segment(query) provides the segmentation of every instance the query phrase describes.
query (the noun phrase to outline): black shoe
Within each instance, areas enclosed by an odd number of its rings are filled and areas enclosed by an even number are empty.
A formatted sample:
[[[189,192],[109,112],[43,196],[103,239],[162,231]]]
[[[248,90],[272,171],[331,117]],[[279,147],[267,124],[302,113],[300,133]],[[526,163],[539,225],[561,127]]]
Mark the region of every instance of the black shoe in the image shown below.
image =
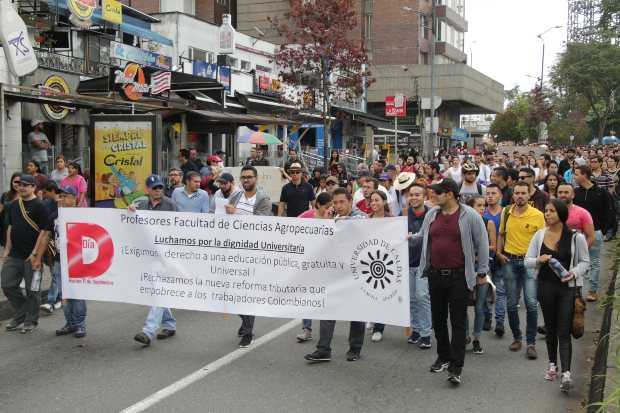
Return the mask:
[[[6,331],[15,331],[20,330],[23,326],[24,323],[22,322],[18,322],[14,320],[11,320],[5,327]]]
[[[134,340],[142,344],[143,344],[144,347],[150,346],[151,342],[151,340],[145,333],[141,332],[134,336]]]
[[[169,338],[175,335],[176,331],[177,330],[163,329],[157,334],[157,339],[164,339]]]
[[[418,348],[423,349],[429,349],[432,347],[431,342],[431,338],[430,336],[428,337],[420,337],[420,338],[417,344]]]
[[[492,324],[492,320],[489,318],[484,320],[483,329],[485,331],[490,331],[491,329]]]
[[[247,334],[243,335],[239,343],[239,347],[242,348],[246,348],[250,346],[252,344],[253,340],[253,334]]]
[[[55,335],[58,336],[62,336],[71,334],[77,331],[77,328],[72,326],[66,325],[62,327],[62,328],[55,331]]]
[[[244,333],[243,335],[243,326],[242,326],[238,329],[237,334],[238,337],[243,337]]]
[[[473,343],[473,353],[476,354],[483,354],[483,350],[480,344],[480,341],[478,340],[474,340]]]
[[[447,379],[452,385],[457,386],[461,384],[461,374],[459,373],[451,372],[448,377]]]
[[[446,361],[442,361],[440,358],[436,358],[438,359],[431,365],[430,370],[431,372],[436,373],[446,370],[449,367],[450,363]]]
[[[496,336],[500,338],[504,336],[505,330],[503,324],[496,324],[495,331]]]
[[[356,361],[360,359],[360,352],[349,350],[346,355],[346,360],[350,362]]]
[[[331,361],[331,353],[329,352],[317,350],[316,351],[310,354],[305,354],[304,359],[310,362],[327,362]]]
[[[414,331],[413,331],[409,337],[407,341],[410,344],[417,344],[419,341],[421,337],[420,334]]]
[[[31,332],[37,327],[37,323],[33,322],[25,322],[22,327],[20,331],[21,334],[26,334]]]
[[[538,326],[537,329],[537,333],[546,336],[547,333],[546,326],[542,325],[544,326]]]
[[[82,338],[86,337],[87,334],[86,329],[85,327],[78,327],[75,332],[74,337],[77,338]]]

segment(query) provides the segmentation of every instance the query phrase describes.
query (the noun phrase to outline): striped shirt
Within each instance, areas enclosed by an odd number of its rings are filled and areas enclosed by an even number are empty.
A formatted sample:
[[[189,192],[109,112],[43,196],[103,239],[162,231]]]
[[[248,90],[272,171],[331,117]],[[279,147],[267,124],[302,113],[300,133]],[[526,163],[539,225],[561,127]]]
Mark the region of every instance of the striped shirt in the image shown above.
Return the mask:
[[[236,206],[236,215],[254,215],[254,208],[256,201],[256,193],[251,198],[247,199],[245,193],[243,193]]]

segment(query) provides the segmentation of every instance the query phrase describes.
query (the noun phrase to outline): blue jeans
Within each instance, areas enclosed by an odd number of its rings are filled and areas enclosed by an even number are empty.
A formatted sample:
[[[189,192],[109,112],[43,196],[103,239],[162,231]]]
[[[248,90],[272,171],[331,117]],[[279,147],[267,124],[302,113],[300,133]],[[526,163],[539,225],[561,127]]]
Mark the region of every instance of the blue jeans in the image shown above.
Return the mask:
[[[67,299],[63,307],[63,309],[67,326],[71,327],[84,328],[86,327],[86,322],[87,310],[86,301],[78,299]]]
[[[422,277],[418,274],[417,267],[410,267],[409,272],[410,304],[410,319],[412,331],[417,333],[422,337],[431,337],[432,325],[431,308],[428,278]],[[384,332],[385,324],[375,323],[373,332]]]
[[[537,282],[532,272],[526,270],[523,259],[510,258],[507,264],[503,266],[504,275],[504,279],[507,295],[507,310],[510,327],[512,331],[514,340],[521,341],[522,339],[518,310],[518,304],[521,290],[523,290],[524,298],[526,309],[526,340],[528,345],[534,345],[537,332],[537,317],[538,313],[537,302]]]
[[[490,285],[488,283],[480,285],[476,285],[475,290],[475,311],[473,336],[476,338],[479,338],[481,334],[484,322],[485,316],[485,309],[487,301],[487,296]],[[467,315],[466,320],[466,334],[469,335],[469,318]]]
[[[55,261],[51,271],[51,282],[50,287],[48,291],[47,302],[48,304],[53,305],[57,302],[61,300],[61,289],[62,291],[61,282],[61,278],[60,263]]]
[[[589,250],[590,260],[590,269],[587,275],[587,279],[589,280],[589,291],[597,292],[599,286],[599,282],[601,262],[600,257],[603,239],[603,233],[598,229],[595,233],[595,240]]]
[[[504,281],[503,268],[497,264],[491,266],[491,278],[496,287],[495,317],[496,325],[503,325],[504,323],[506,311],[506,291]],[[492,320],[492,312],[488,305],[485,301],[484,314],[485,312],[485,319]]]
[[[418,333],[422,337],[431,337],[432,325],[431,308],[428,278],[422,276],[418,272],[418,267],[412,267],[409,269],[410,295],[410,318],[412,331]]]
[[[303,329],[307,329],[311,331],[312,329],[312,320],[310,319],[303,319],[302,322],[302,327]]]
[[[173,315],[169,308],[159,307],[151,307],[144,324],[143,331],[152,341],[155,337],[157,329],[161,326],[163,328],[170,330],[176,330],[176,320]]]

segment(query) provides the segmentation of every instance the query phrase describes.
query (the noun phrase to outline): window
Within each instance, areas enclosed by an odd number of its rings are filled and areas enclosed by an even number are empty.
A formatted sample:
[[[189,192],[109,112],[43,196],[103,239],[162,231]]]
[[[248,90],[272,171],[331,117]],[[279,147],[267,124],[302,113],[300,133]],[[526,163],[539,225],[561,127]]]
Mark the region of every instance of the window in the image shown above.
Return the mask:
[[[211,52],[206,51],[196,48],[190,46],[189,49],[189,59],[193,61],[205,61],[209,63],[215,63],[216,61],[215,54]]]
[[[372,39],[372,15],[369,14],[365,16],[364,33],[364,38],[368,40]]]
[[[230,63],[230,67],[234,69],[239,69],[239,59],[231,57],[230,57],[229,61]]]
[[[251,62],[243,60],[241,60],[241,70],[244,71],[248,72],[252,70],[252,66]]]
[[[228,0],[217,0],[217,4],[224,6],[227,6],[228,4]]]

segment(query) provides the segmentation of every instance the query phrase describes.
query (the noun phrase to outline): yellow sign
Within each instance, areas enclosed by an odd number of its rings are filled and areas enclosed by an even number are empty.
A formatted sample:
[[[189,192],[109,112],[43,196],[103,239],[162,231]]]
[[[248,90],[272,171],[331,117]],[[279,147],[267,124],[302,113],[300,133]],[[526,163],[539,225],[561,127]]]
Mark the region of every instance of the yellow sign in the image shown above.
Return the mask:
[[[152,123],[148,121],[94,121],[94,154],[95,206],[104,207],[126,208],[135,199],[145,194],[145,180],[153,171],[152,157],[153,153],[153,136]]]
[[[122,10],[122,2],[115,0],[102,0],[102,15],[103,19],[114,24],[122,24],[123,19]]]
[[[44,96],[59,96],[61,97],[70,93],[70,87],[64,78],[58,75],[52,75],[46,79],[41,89]],[[45,104],[42,105],[44,114],[49,118],[56,121],[64,119],[69,113],[69,109],[63,106],[57,105]]]

